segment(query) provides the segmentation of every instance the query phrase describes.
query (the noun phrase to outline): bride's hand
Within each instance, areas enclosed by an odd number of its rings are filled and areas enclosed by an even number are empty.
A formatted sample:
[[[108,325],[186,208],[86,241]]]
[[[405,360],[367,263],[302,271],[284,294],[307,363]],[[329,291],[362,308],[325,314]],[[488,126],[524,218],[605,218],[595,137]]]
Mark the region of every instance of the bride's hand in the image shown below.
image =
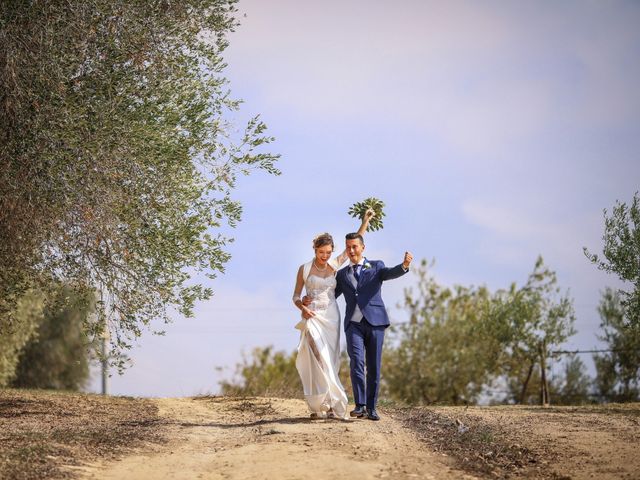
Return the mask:
[[[315,312],[314,312],[305,306],[303,306],[302,309],[302,314],[303,318],[308,319],[314,317],[315,317]]]

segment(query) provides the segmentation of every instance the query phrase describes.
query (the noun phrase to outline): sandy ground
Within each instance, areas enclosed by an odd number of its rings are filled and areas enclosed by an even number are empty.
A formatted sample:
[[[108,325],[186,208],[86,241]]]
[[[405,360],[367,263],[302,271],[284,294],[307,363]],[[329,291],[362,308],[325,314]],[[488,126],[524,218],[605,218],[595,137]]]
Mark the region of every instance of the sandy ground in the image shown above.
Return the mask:
[[[168,425],[168,443],[163,445],[151,444],[133,454],[116,461],[95,463],[84,467],[80,478],[91,479],[313,479],[321,478],[398,479],[469,479],[476,478],[452,468],[453,462],[446,454],[434,452],[409,429],[389,416],[385,416],[378,423],[363,419],[345,421],[337,420],[309,420],[304,401],[289,399],[238,399],[205,397],[193,399],[156,399],[160,415]]]
[[[366,420],[309,420],[304,401],[290,399],[211,397],[172,399],[141,399],[61,392],[0,389],[0,476],[1,480],[88,479],[202,478],[207,479],[300,479],[352,475],[362,478],[417,478],[458,479],[462,478],[583,480],[640,479],[640,403],[554,407],[516,406],[464,407],[384,407],[380,423]]]

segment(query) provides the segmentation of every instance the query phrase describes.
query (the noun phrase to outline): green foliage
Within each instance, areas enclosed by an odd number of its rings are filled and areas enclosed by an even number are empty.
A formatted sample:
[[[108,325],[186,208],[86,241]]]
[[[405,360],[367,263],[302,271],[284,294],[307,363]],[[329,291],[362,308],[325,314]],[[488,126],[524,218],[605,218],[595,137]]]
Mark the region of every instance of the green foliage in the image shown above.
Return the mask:
[[[601,318],[601,334],[598,338],[606,343],[611,352],[594,355],[594,360],[597,374],[595,382],[598,393],[603,400],[616,402],[640,400],[640,330],[628,324],[623,316],[625,312],[619,292],[609,288],[604,291],[598,310]]]
[[[122,0],[52,2],[38,0],[0,3],[0,238],[0,318],[16,319],[17,299],[32,286],[39,288],[55,282],[94,287],[105,294],[99,314],[108,317],[86,325],[89,337],[98,336],[108,320],[114,353],[122,352],[153,318],[168,320],[168,307],[190,316],[195,302],[210,298],[213,292],[190,277],[198,271],[215,278],[230,258],[225,246],[232,240],[220,231],[240,221],[241,205],[230,196],[239,176],[258,169],[277,175],[276,156],[258,150],[273,139],[265,135],[265,126],[256,116],[240,135],[226,118],[240,103],[230,97],[227,80],[220,74],[226,66],[221,54],[227,46],[226,35],[236,27],[234,0],[203,0],[130,2]]]
[[[250,358],[245,358],[236,368],[236,380],[220,382],[221,391],[223,395],[255,396],[270,396],[290,398],[303,398],[302,385],[295,365],[296,357],[295,352],[288,356],[285,352],[274,352],[272,346],[254,349]]]
[[[492,373],[492,339],[484,332],[483,321],[489,306],[490,296],[486,288],[468,288],[456,286],[452,289],[439,286],[429,274],[427,263],[423,260],[419,268],[415,270],[418,277],[417,292],[410,288],[406,290],[404,306],[410,314],[410,323],[392,328],[396,336],[388,341],[384,356],[384,383],[385,393],[395,400],[411,404],[432,404],[436,403],[457,404],[476,401],[485,383],[489,381]]]
[[[385,215],[383,210],[385,203],[375,197],[369,197],[361,202],[357,202],[349,209],[348,214],[354,218],[363,219],[365,214],[368,209],[372,209],[375,214],[371,220],[367,228],[367,231],[376,231],[383,228],[383,223],[382,219]]]
[[[86,382],[89,375],[89,366],[88,343],[82,327],[95,307],[92,292],[88,291],[80,297],[74,289],[64,286],[57,289],[53,298],[46,306],[36,333],[22,350],[12,386],[20,388],[29,388],[79,390]]]
[[[592,381],[588,375],[584,362],[576,355],[571,355],[563,364],[563,370],[561,375],[554,378],[551,384],[551,398],[554,404],[565,405],[570,405],[591,403],[590,396]]]
[[[534,368],[540,360],[541,348],[549,363],[558,361],[550,352],[574,333],[572,301],[556,285],[556,276],[539,258],[525,285],[521,289],[512,284],[509,290],[492,293],[485,287],[441,287],[430,274],[430,266],[424,259],[414,271],[417,276],[417,287],[405,289],[404,307],[410,315],[409,323],[392,326],[384,350],[381,398],[406,404],[447,404],[476,403],[485,391],[500,380],[508,385],[509,393],[503,401],[538,402],[540,371]],[[237,366],[237,381],[221,383],[223,394],[262,395],[277,394],[300,398],[302,391],[295,365],[295,355],[288,356],[281,352],[273,353],[271,347],[254,350],[252,358]],[[552,378],[549,387],[552,397],[563,403],[579,403],[587,400],[589,380],[579,359],[568,359],[562,375]],[[340,375],[344,386],[350,388],[348,360],[343,351]]]
[[[424,259],[416,272],[418,277],[417,294],[411,289],[406,289],[404,306],[410,314],[410,323],[393,328],[396,333],[395,342],[388,342],[385,353],[384,382],[388,393],[392,398],[408,403],[437,403],[458,404],[464,402],[476,402],[484,390],[501,378],[507,383],[510,392],[507,401],[528,401],[538,373],[533,368],[539,362],[541,349],[547,358],[551,357],[550,351],[574,333],[573,324],[574,320],[572,301],[556,287],[556,274],[544,266],[542,259],[538,258],[525,286],[518,288],[513,283],[509,290],[490,293],[486,288],[455,286],[451,288],[440,287],[428,273],[428,266]]]
[[[295,363],[297,355],[295,351],[288,355],[284,352],[274,352],[272,345],[264,348],[256,348],[249,359],[245,357],[241,363],[236,366],[235,380],[224,380],[220,382],[222,395],[247,396],[273,396],[287,398],[303,398],[302,386]],[[341,364],[339,373],[340,379],[348,395],[353,394],[349,374],[348,354],[344,350],[341,354]]]
[[[17,298],[9,299],[0,297],[0,305],[8,300],[13,304],[9,315],[0,316],[0,387],[5,387],[13,377],[18,364],[20,352],[24,346],[34,334],[42,317],[44,305],[44,295],[38,291],[28,290]]]
[[[600,269],[608,273],[614,273],[624,282],[631,285],[633,290],[629,291],[619,290],[620,301],[627,323],[640,332],[640,198],[636,192],[630,207],[623,203],[617,201],[609,217],[604,209],[605,228],[603,236],[604,245],[603,250],[604,259],[600,255],[590,253],[585,246],[584,252],[588,259]]]
[[[561,368],[560,372],[548,379],[549,394],[552,404],[563,405],[575,405],[591,403],[591,392],[592,380],[588,375],[584,364],[578,356],[572,355],[565,359],[559,364]],[[541,397],[540,386],[541,381],[539,368],[531,370],[531,375],[523,391],[523,389],[528,371],[526,369],[518,370],[520,377],[508,377],[510,393],[503,399],[503,403],[519,403],[527,405],[540,404]]]
[[[575,333],[574,325],[575,319],[572,301],[567,293],[563,294],[557,284],[556,274],[544,265],[543,259],[539,256],[525,286],[519,289],[513,283],[509,290],[497,292],[493,300],[487,326],[502,346],[502,350],[499,361],[501,374],[506,376],[511,393],[512,401],[525,402],[534,366],[539,365],[541,353],[547,360],[556,360],[550,353]]]

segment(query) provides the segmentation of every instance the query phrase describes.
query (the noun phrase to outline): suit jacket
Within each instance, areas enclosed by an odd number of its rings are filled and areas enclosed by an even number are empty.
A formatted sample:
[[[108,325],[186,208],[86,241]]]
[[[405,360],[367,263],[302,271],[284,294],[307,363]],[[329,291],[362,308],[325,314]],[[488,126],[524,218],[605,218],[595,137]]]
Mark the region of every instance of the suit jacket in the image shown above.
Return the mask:
[[[344,293],[346,305],[344,329],[347,329],[357,304],[366,320],[373,326],[389,326],[390,324],[387,312],[381,296],[381,288],[384,281],[398,278],[406,273],[401,264],[391,268],[387,268],[382,261],[365,259],[365,265],[370,264],[369,268],[362,267],[357,286],[354,286],[349,274],[350,265],[339,270],[336,277],[337,283],[335,290],[336,299]]]

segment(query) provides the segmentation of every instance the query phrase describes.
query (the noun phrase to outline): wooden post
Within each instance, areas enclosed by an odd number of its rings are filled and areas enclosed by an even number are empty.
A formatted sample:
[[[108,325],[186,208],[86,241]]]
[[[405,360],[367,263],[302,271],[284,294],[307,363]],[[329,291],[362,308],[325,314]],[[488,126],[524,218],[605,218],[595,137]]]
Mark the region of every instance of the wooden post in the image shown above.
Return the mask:
[[[542,406],[550,406],[550,398],[548,388],[548,384],[546,376],[546,342],[543,341],[539,343],[540,369],[540,402]]]

